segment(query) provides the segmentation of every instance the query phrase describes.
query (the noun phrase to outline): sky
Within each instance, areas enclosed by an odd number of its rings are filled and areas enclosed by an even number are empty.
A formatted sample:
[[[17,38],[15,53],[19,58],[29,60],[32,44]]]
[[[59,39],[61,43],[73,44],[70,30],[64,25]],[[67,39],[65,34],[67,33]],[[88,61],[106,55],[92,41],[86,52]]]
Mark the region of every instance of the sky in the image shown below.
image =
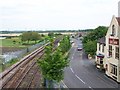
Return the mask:
[[[109,26],[113,15],[118,16],[118,1],[120,1],[120,0],[0,0],[0,31],[3,30],[11,30],[9,31],[16,30],[70,30],[87,29],[91,29],[96,28],[99,26]]]

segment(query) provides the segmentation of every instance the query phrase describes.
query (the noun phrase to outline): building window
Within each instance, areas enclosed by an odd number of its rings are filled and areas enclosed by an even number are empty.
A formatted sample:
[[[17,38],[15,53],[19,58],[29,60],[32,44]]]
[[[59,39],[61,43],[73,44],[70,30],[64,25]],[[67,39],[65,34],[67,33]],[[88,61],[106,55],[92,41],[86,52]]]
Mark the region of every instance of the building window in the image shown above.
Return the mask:
[[[112,47],[113,46],[109,45],[109,52],[108,50],[109,54],[109,57],[112,57]]]
[[[111,36],[114,36],[115,34],[115,25],[112,25],[112,32]]]
[[[99,50],[100,52],[100,48],[101,44],[99,42]]]
[[[105,70],[108,71],[108,65],[106,63]]]
[[[112,64],[110,64],[111,68],[111,73],[115,75],[116,77],[117,75],[117,66]]]
[[[103,64],[103,58],[100,58],[100,64]]]
[[[115,50],[115,59],[118,59],[119,61],[119,47],[116,47]]]
[[[102,52],[104,52],[104,43],[102,46]]]

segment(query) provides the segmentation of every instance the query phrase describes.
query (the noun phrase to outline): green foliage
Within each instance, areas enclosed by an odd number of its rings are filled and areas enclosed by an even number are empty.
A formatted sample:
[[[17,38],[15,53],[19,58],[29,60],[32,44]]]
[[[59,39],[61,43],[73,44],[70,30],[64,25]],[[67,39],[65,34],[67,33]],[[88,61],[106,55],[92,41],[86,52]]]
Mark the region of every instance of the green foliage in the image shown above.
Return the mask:
[[[18,58],[17,60],[16,58],[11,60],[7,63],[10,63],[11,65],[16,63],[18,60]]]
[[[69,37],[67,36],[66,35],[60,43],[60,48],[63,54],[69,50],[71,46]]]
[[[83,43],[87,43],[89,41],[96,41],[100,38],[104,37],[106,34],[108,28],[103,26],[100,26],[90,32],[87,36],[84,37],[83,42]]]
[[[34,41],[35,41],[36,44],[36,40],[39,40],[40,39],[40,35],[36,32],[32,32],[30,37],[32,38],[29,40]]]
[[[41,34],[41,37],[45,37],[45,35],[43,34]]]
[[[63,52],[65,55],[65,51],[62,50],[64,50],[63,47],[66,48],[63,46],[66,46],[67,47],[66,52],[68,51],[68,46],[70,49],[69,41],[69,37],[64,37],[60,44],[60,46],[56,49],[57,50],[53,52],[53,44],[49,44],[51,45],[45,47],[45,53],[44,58],[43,60],[39,60],[38,63],[41,69],[42,69],[42,73],[44,77],[45,78],[50,81],[52,80],[53,81],[59,82],[63,79],[63,75],[64,71],[63,71],[66,66],[68,66],[69,61],[68,60],[67,56],[63,55]],[[53,43],[53,40],[51,40],[51,43]]]
[[[91,41],[87,42],[84,46],[86,54],[91,54],[89,55],[94,56],[96,51],[97,46],[96,41]]]
[[[44,77],[49,80],[53,80],[59,82],[63,79],[63,70],[65,66],[66,68],[67,64],[67,59],[66,61],[64,57],[63,59],[62,53],[58,50],[56,51],[48,56],[48,54],[46,54],[44,60],[43,59],[40,63],[40,67],[42,68],[42,72]],[[46,49],[49,51],[52,49],[48,48]]]
[[[5,47],[27,47],[25,46],[20,43],[21,41],[22,40],[18,37],[13,37],[9,39],[2,39],[0,43],[0,46]]]
[[[1,72],[8,68],[14,64],[19,61],[16,57],[15,59],[13,59],[1,66],[0,71]]]
[[[100,38],[104,37],[106,34],[108,28],[103,26],[100,26],[90,32],[87,36],[84,37],[82,43],[83,41],[83,46],[86,53],[89,54],[90,54],[94,57],[96,50],[97,44],[97,40]]]
[[[63,34],[60,33],[57,33],[49,32],[48,35],[49,38],[55,38]]]
[[[29,44],[29,41],[35,41],[36,44],[36,41],[40,39],[40,37],[39,33],[30,31],[26,32],[24,32],[21,36],[21,40],[24,41],[28,41]]]
[[[55,36],[53,32],[49,32],[48,35],[50,37],[54,37]]]
[[[13,40],[13,44],[17,43],[15,42],[17,41]]]

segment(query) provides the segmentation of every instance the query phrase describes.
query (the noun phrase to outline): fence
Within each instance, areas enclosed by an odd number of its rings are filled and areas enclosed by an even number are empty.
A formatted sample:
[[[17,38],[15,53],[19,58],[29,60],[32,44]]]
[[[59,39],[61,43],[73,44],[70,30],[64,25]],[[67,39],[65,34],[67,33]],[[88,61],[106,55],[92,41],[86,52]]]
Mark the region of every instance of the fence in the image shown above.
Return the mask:
[[[4,64],[13,59],[18,58],[22,58],[26,53],[31,52],[36,49],[43,45],[44,43],[45,45],[45,41],[41,42],[37,44],[34,45],[22,50],[14,52],[9,52],[4,54],[0,56],[0,59],[2,62]]]

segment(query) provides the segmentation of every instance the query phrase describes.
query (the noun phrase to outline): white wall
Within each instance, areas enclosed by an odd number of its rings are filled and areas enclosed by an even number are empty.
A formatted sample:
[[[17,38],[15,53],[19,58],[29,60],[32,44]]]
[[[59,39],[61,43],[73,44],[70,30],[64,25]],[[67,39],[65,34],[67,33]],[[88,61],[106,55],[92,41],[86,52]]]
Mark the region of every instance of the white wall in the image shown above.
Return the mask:
[[[118,17],[120,17],[120,0],[118,3]]]

